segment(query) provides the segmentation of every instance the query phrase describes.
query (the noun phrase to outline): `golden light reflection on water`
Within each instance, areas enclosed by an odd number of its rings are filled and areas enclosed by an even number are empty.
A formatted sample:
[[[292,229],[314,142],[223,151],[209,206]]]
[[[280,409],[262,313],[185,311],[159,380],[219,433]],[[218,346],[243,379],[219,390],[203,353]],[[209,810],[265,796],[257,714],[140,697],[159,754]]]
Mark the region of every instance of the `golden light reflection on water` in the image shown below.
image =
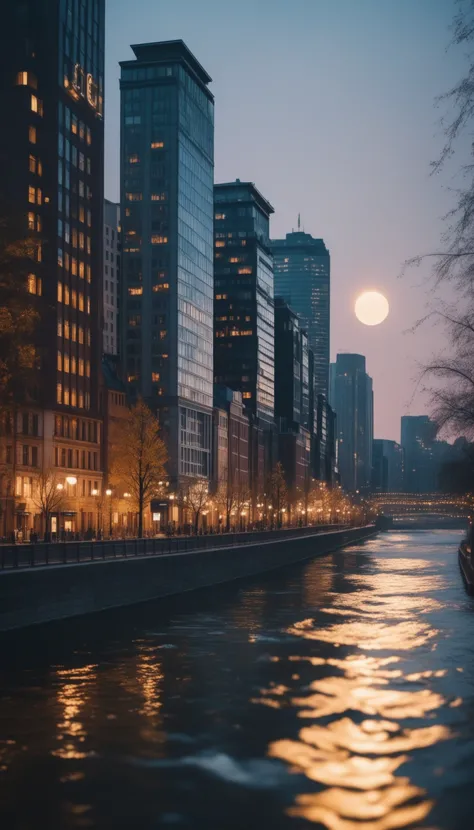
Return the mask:
[[[307,669],[301,671],[307,676],[298,693],[276,695],[271,685],[254,701],[275,706],[292,705],[297,711],[298,717],[313,721],[299,730],[297,740],[283,739],[270,744],[268,754],[287,763],[293,772],[302,773],[322,791],[299,795],[288,814],[333,830],[391,830],[419,825],[430,812],[432,805],[425,792],[400,772],[400,767],[416,753],[452,737],[451,728],[432,719],[443,709],[459,705],[458,699],[450,701],[432,686],[448,672],[442,669],[404,671],[403,661],[417,650],[432,652],[439,632],[423,616],[429,611],[437,610],[441,604],[428,593],[443,586],[443,580],[426,574],[429,561],[401,559],[377,560],[384,574],[350,574],[349,580],[357,586],[357,592],[332,594],[334,605],[326,605],[317,613],[336,617],[326,625],[309,617],[293,624],[286,633],[310,644],[312,650],[317,646],[341,648],[341,655],[292,655],[288,661],[316,667],[318,676],[308,682]]]
[[[62,711],[62,720],[57,723],[58,734],[57,739],[62,745],[51,753],[55,756],[64,759],[81,759],[87,756],[84,746],[87,735],[86,729],[80,717],[81,712],[90,699],[91,688],[96,678],[97,665],[90,664],[79,668],[69,669],[56,669],[56,677],[58,682],[57,695],[57,701]]]

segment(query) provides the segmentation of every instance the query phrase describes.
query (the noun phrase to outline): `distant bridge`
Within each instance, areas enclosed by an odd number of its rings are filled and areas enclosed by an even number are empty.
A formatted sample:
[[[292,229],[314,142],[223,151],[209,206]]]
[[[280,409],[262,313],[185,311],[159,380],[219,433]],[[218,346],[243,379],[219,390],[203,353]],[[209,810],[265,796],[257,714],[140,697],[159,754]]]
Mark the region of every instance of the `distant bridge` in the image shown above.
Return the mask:
[[[466,496],[460,496],[436,493],[432,494],[392,493],[375,493],[370,496],[369,501],[374,508],[379,512],[395,518],[402,517],[408,518],[417,516],[442,516],[454,518],[465,518],[474,511],[474,507],[472,499]]]

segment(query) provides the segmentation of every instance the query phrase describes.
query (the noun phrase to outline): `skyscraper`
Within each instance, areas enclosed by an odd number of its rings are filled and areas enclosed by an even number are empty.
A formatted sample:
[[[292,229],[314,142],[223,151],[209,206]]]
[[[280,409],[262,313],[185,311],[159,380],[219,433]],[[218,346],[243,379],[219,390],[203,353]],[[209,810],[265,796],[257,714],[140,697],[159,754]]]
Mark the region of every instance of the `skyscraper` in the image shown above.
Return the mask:
[[[244,403],[248,412],[268,425],[274,425],[274,314],[273,266],[269,243],[269,217],[274,211],[269,202],[262,196],[253,183],[237,181],[215,185],[215,381],[242,393]]]
[[[41,357],[41,380],[36,403],[41,412],[34,415],[39,452],[22,454],[21,461],[36,460],[35,464],[15,462],[16,498],[25,505],[32,490],[33,472],[52,467],[65,482],[64,491],[75,503],[74,509],[63,511],[66,529],[81,530],[88,526],[93,508],[83,501],[78,511],[78,498],[97,490],[100,473],[101,418],[99,412],[99,386],[102,343],[103,111],[105,0],[51,0],[47,2],[7,0],[2,5],[0,35],[1,112],[5,114],[0,132],[0,196],[10,224],[20,238],[29,235],[37,238],[37,261],[28,280],[28,291],[44,298],[37,334]],[[59,530],[64,519],[54,516],[55,528]]]
[[[301,327],[307,330],[309,347],[314,352],[314,370],[316,394],[323,394],[327,396],[328,390],[330,329],[330,255],[323,240],[315,238],[299,230],[286,234],[286,238],[270,241],[274,259],[274,272],[275,294],[282,297],[300,317]]]
[[[209,476],[211,463],[211,428],[213,397],[213,195],[214,99],[208,87],[211,79],[182,40],[132,46],[136,59],[121,62],[121,188],[122,256],[122,352],[130,395],[141,395],[158,414],[167,438],[170,474],[175,484],[184,476]]]
[[[402,492],[404,487],[404,452],[402,447],[396,441],[381,439],[374,439],[373,444],[372,477],[372,492]]]
[[[104,317],[103,348],[104,354],[118,356],[119,336],[119,306],[121,250],[120,235],[120,206],[106,199],[104,206],[104,267],[103,290],[103,313]]]
[[[373,424],[373,395],[372,380],[366,372],[366,358],[360,354],[337,354],[336,364],[331,364],[331,378],[330,403],[336,413],[337,432],[339,448],[339,468],[342,486],[349,491],[364,490],[370,488],[372,473]]]
[[[436,443],[437,424],[425,415],[418,416],[401,416],[401,444],[403,448],[405,457],[405,486],[406,492],[415,493],[429,493],[437,490],[437,474],[438,466],[434,451]]]

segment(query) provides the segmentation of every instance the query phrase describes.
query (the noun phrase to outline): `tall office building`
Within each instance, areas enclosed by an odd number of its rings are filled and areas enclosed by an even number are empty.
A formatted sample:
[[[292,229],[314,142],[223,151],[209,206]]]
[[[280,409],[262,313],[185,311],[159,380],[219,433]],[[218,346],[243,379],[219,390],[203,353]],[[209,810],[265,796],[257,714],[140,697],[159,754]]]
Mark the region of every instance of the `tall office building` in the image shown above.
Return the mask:
[[[117,356],[119,351],[119,316],[121,251],[120,230],[120,206],[106,199],[104,205],[104,235],[103,240],[104,250],[103,307],[104,324],[103,331],[103,352],[108,355]]]
[[[121,214],[122,236],[122,356],[130,394],[142,396],[159,415],[167,439],[170,477],[175,484],[184,476],[209,476],[211,465],[211,429],[213,397],[213,196],[214,99],[208,87],[211,78],[181,40],[131,46],[136,59],[121,62]]]
[[[345,353],[337,355],[336,363],[331,365],[330,403],[336,414],[337,431],[339,450],[338,461],[341,483],[346,490],[352,491],[369,489],[371,485],[372,473],[373,427],[373,395],[372,380],[366,372],[365,356]]]
[[[4,116],[0,133],[0,197],[10,226],[18,238],[30,235],[38,239],[37,261],[28,278],[29,292],[44,297],[37,332],[42,371],[36,403],[42,414],[33,420],[39,427],[40,451],[33,456],[26,451],[16,461],[16,499],[25,506],[32,491],[33,472],[52,467],[66,480],[65,493],[76,502],[74,509],[67,510],[67,529],[83,529],[89,521],[89,509],[77,511],[77,499],[97,489],[100,470],[101,419],[99,413],[99,383],[101,367],[102,337],[103,111],[105,0],[52,0],[48,2],[5,0],[1,9],[0,46],[0,107]],[[62,525],[55,516],[57,530]]]
[[[315,394],[328,394],[329,357],[330,339],[330,255],[323,240],[313,238],[312,235],[299,231],[286,234],[286,239],[272,240],[271,244],[274,260],[274,273],[275,295],[281,296],[300,317],[301,327],[307,330],[309,347],[314,353]]]
[[[396,441],[381,439],[374,439],[373,444],[372,475],[372,492],[403,492],[404,484],[404,455],[403,448]]]
[[[401,416],[401,444],[403,448],[405,457],[405,491],[412,493],[428,493],[437,490],[437,479],[438,465],[435,455],[437,424],[427,416],[422,415],[418,416]]]
[[[269,218],[274,209],[252,183],[237,181],[214,187],[215,213],[215,381],[241,393],[247,411],[267,425],[273,425],[274,413],[274,305],[272,256],[269,247]]]

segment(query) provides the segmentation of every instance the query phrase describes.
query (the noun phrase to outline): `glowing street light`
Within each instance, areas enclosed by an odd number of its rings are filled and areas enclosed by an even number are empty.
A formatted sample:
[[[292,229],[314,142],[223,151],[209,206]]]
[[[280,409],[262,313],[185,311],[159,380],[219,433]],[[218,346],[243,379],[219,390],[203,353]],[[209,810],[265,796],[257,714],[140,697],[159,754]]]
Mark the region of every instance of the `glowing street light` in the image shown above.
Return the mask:
[[[77,482],[77,478],[74,476],[69,476],[66,478],[66,482],[72,486],[76,484]]]

